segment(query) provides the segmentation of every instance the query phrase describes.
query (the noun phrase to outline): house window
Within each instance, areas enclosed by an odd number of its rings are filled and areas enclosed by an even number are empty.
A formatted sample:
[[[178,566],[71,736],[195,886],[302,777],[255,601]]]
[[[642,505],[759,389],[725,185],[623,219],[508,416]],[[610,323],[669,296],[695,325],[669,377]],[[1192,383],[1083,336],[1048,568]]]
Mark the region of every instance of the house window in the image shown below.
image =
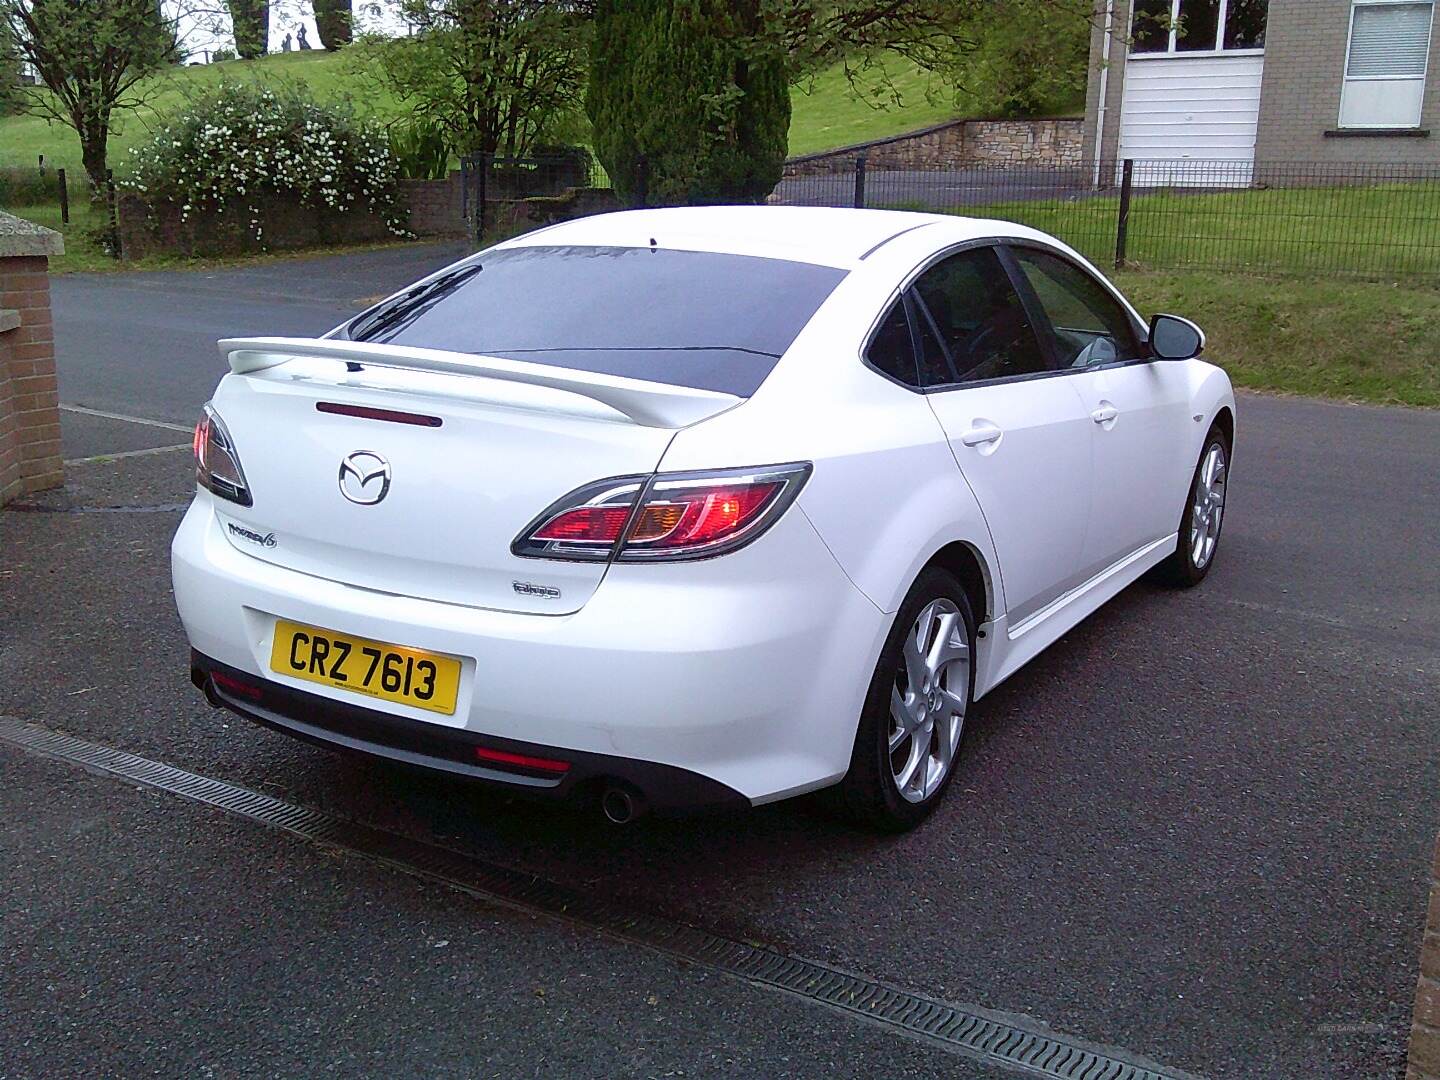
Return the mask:
[[[1434,0],[1354,0],[1351,15],[1350,37],[1341,102],[1340,123],[1341,128],[1418,128],[1420,124],[1433,18]]]
[[[1162,54],[1214,54],[1222,52],[1259,51],[1264,47],[1268,0],[1135,0],[1132,24],[1131,55]]]

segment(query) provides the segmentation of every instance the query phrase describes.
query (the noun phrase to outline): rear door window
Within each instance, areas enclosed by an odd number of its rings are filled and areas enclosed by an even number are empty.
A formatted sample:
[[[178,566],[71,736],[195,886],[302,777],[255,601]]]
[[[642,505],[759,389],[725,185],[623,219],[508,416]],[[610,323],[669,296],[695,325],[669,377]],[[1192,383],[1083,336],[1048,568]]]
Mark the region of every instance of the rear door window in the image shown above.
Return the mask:
[[[866,352],[866,358],[872,366],[908,386],[915,387],[920,385],[917,373],[915,351],[904,299],[898,296],[885,315],[871,340]]]
[[[948,257],[925,271],[911,287],[922,312],[929,315],[933,336],[921,333],[921,366],[928,385],[962,383],[1032,374],[1048,370],[1048,364],[1027,312],[994,248],[970,249]]]
[[[753,393],[846,274],[845,270],[795,261],[728,254],[649,248],[526,246],[488,252],[353,319],[342,331],[354,340],[421,347],[506,358],[748,396]]]

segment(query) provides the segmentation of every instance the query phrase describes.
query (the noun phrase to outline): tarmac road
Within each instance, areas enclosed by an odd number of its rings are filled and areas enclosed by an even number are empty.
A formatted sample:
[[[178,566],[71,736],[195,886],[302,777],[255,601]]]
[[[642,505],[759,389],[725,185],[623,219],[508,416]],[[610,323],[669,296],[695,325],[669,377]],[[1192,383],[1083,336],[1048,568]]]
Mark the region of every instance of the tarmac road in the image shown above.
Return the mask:
[[[186,648],[168,592],[167,547],[178,513],[0,513],[0,712],[474,855],[743,941],[760,942],[933,997],[1011,1013],[1195,1074],[1220,1077],[1399,1077],[1402,1073],[1430,857],[1440,819],[1440,563],[1434,531],[1440,500],[1440,414],[1244,396],[1221,560],[1198,591],[1135,585],[981,703],[951,798],[921,831],[883,840],[845,828],[805,801],[735,816],[644,823],[627,829],[308,748],[208,709],[187,681]],[[516,1075],[1004,1075],[935,1045],[573,927],[514,915],[156,794],[0,746],[0,1077],[141,1071],[230,1075],[405,1073]],[[62,278],[55,285],[64,402],[186,425],[222,370],[212,340],[231,333],[316,331],[459,252],[414,248],[237,271]],[[187,498],[190,465],[179,451],[73,466],[68,491],[33,501],[44,507],[165,506]],[[65,435],[74,452],[107,448],[135,425],[70,412]],[[185,439],[156,427],[153,446]]]

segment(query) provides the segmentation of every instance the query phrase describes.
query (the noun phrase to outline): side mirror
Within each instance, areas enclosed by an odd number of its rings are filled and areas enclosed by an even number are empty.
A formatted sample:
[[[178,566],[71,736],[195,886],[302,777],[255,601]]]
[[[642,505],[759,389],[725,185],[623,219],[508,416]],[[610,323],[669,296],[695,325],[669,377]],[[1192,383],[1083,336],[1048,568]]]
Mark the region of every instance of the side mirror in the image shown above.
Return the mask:
[[[1149,336],[1151,352],[1159,359],[1181,361],[1198,357],[1204,349],[1206,342],[1204,333],[1195,323],[1177,316],[1166,314],[1156,314],[1151,323]]]

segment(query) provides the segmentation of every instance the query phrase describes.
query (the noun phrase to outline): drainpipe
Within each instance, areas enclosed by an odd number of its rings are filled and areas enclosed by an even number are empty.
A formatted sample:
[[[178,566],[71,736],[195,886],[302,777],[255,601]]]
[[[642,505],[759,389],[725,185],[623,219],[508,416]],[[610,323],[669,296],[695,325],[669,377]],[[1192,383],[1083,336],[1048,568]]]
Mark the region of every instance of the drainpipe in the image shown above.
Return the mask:
[[[1101,180],[1103,144],[1107,114],[1108,88],[1115,9],[1115,0],[1107,0],[1103,38],[1100,77],[1098,92],[1093,187],[1099,188]]]

